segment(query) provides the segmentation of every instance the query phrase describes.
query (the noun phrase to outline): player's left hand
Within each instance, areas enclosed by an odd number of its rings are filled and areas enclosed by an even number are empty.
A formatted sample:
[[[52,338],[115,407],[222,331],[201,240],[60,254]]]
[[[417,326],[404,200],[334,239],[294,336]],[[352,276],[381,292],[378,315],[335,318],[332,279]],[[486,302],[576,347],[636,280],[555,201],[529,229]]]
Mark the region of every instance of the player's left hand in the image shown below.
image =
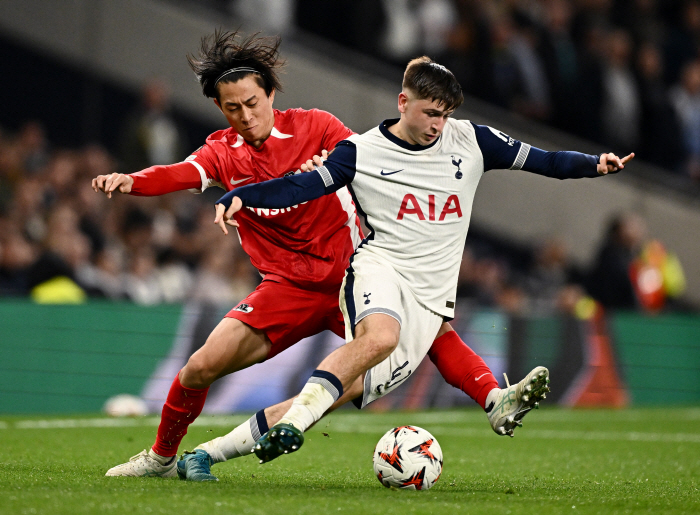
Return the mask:
[[[315,166],[322,166],[323,162],[327,159],[328,155],[328,151],[324,149],[322,152],[322,156],[314,155],[312,159],[307,160],[300,168],[302,172],[313,170]]]
[[[597,172],[601,175],[616,173],[625,167],[626,163],[635,157],[634,152],[622,158],[620,158],[613,153],[601,154],[597,168]]]
[[[224,234],[228,235],[228,231],[225,225],[229,225],[235,227],[239,227],[239,223],[232,216],[242,208],[242,202],[239,197],[233,196],[230,207],[226,208],[225,204],[216,204],[215,208],[216,210],[216,215],[214,223],[218,225]]]

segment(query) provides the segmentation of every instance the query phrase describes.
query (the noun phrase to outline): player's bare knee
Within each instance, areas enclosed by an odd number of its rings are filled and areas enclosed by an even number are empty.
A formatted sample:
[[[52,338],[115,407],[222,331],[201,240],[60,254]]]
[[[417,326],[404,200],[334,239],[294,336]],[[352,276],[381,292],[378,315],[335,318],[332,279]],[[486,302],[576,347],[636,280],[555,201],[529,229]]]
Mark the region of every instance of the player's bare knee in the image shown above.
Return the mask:
[[[381,330],[366,333],[363,337],[363,348],[366,357],[374,363],[380,362],[391,354],[398,345],[398,335],[391,331]]]
[[[219,371],[211,367],[206,359],[197,352],[189,358],[187,363],[180,373],[180,381],[182,385],[188,388],[198,388],[196,389],[206,388],[214,382],[218,376]]]

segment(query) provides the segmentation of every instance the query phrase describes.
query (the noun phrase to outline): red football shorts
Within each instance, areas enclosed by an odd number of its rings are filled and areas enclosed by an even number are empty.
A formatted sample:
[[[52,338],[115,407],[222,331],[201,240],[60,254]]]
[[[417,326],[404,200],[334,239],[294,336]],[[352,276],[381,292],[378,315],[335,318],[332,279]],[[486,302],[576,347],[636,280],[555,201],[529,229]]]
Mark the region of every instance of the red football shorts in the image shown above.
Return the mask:
[[[264,279],[258,287],[225,316],[237,319],[256,329],[264,331],[272,344],[267,360],[280,353],[304,338],[317,334],[327,329],[344,339],[345,333],[343,317],[339,307],[339,284],[337,291],[322,292],[306,290],[282,278]]]

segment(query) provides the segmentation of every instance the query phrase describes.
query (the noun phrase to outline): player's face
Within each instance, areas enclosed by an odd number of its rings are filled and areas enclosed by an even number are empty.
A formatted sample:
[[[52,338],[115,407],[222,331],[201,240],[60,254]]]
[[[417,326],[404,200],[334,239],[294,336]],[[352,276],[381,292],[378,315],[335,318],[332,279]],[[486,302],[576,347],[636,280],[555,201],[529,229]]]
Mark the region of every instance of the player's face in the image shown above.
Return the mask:
[[[219,98],[215,102],[227,119],[232,128],[238,132],[247,142],[257,148],[268,138],[274,125],[274,114],[272,106],[275,94],[274,89],[269,98],[252,76],[247,76],[235,82],[222,83],[218,85]]]
[[[447,110],[437,101],[416,98],[410,93],[402,92],[399,96],[399,110],[402,116],[400,122],[396,125],[400,125],[401,138],[412,144],[428,145],[434,142],[441,134],[448,118],[454,110]]]

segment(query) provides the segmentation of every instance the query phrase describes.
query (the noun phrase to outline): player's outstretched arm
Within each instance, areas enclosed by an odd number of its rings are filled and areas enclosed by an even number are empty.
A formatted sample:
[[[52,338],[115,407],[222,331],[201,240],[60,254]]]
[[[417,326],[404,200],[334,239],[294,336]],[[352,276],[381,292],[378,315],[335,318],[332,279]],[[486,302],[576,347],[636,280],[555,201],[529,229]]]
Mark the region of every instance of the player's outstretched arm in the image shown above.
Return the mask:
[[[131,192],[134,181],[132,177],[126,174],[117,173],[113,173],[108,175],[100,175],[92,180],[92,187],[95,192],[102,191],[106,194],[108,198],[111,198],[113,192],[118,191],[121,193],[127,194]]]
[[[636,154],[632,153],[622,158],[613,153],[605,153],[599,156],[572,151],[558,151],[552,152],[543,150],[512,138],[502,132],[487,126],[476,125],[472,123],[478,144],[484,159],[484,170],[501,169],[522,170],[558,179],[569,179],[597,177],[618,172],[625,168],[626,163],[633,159]]]
[[[336,148],[325,164],[307,172],[240,187],[228,192],[216,202],[216,215],[214,223],[220,226],[225,235],[229,233],[224,225],[239,226],[233,218],[234,214],[244,207],[272,209],[281,209],[290,207],[319,198],[324,195],[333,193],[351,182],[354,178],[356,149],[352,142],[342,141]],[[307,161],[301,169],[309,169],[321,159],[314,155],[314,160]]]
[[[109,199],[115,191],[125,194],[140,196],[155,196],[182,190],[194,189],[201,190],[204,179],[197,167],[191,162],[186,161],[169,165],[156,165],[132,174],[113,173],[108,175],[100,175],[92,180],[92,187],[96,192],[103,191]]]

